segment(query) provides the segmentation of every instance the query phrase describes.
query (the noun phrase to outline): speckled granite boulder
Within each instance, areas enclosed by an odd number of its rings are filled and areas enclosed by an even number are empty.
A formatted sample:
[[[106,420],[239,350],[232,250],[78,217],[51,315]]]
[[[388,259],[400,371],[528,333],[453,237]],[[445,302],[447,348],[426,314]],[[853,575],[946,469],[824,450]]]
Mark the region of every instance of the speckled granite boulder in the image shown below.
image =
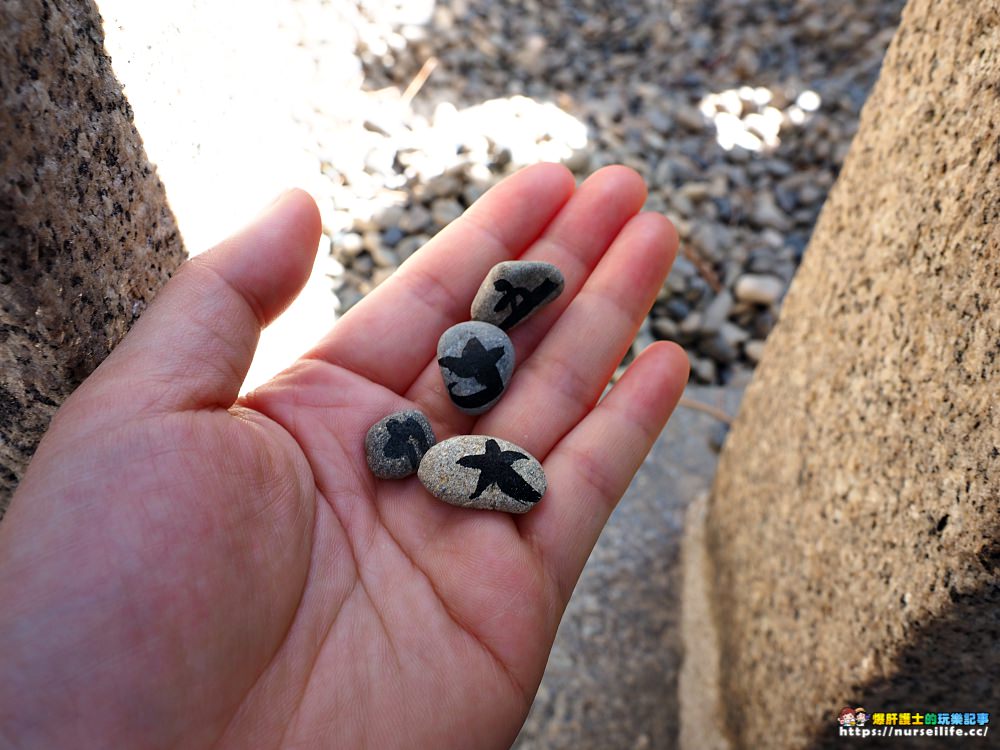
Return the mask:
[[[365,443],[367,463],[371,471],[376,477],[384,479],[401,479],[416,473],[422,458],[429,448],[436,444],[436,438],[427,417],[417,409],[396,412],[385,417],[372,426],[367,433]]]
[[[551,264],[537,261],[506,261],[498,264],[491,269],[474,298],[471,308],[471,319],[493,324],[504,330],[509,330],[525,320],[557,297],[563,290],[565,285],[563,275],[557,267]]]
[[[487,323],[473,321],[458,324],[446,330],[439,340],[437,352],[439,366],[452,403],[463,412],[475,415],[484,413],[497,402],[505,390],[513,373],[515,361],[514,349],[509,337],[499,328]]]
[[[843,747],[847,741],[836,736],[836,714],[843,705],[878,711],[991,711],[1000,703],[1000,660],[996,640],[1000,585],[1000,410],[997,399],[1000,370],[1000,109],[1000,14],[996,3],[961,0],[910,0],[840,176],[826,205],[723,453],[709,508],[706,530],[721,645],[721,707],[735,747]]]
[[[546,479],[541,464],[525,450],[505,440],[480,435],[454,437],[439,443],[428,451],[421,462],[418,474],[420,480],[430,493],[449,504],[468,508],[497,510],[515,513],[524,513],[533,508],[546,492]]]
[[[104,50],[101,21],[94,3],[77,0],[57,4],[38,0],[11,0],[0,4],[0,67],[2,78],[0,116],[0,256],[0,327],[4,332],[0,345],[0,482],[0,515],[57,406],[107,355],[185,256],[181,240],[156,172],[147,159],[128,104]]]

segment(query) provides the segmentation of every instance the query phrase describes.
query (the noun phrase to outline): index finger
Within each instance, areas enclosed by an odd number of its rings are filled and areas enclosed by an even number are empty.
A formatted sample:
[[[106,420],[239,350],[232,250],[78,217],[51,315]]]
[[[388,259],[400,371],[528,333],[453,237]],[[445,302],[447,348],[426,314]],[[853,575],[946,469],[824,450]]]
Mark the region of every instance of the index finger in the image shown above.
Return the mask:
[[[486,274],[496,263],[518,257],[536,240],[574,192],[574,179],[565,167],[555,164],[538,164],[526,168],[498,184],[406,262],[400,269],[344,316],[306,358],[320,359],[351,370],[398,393],[404,393],[434,356],[440,334],[455,323],[469,318],[471,301]]]

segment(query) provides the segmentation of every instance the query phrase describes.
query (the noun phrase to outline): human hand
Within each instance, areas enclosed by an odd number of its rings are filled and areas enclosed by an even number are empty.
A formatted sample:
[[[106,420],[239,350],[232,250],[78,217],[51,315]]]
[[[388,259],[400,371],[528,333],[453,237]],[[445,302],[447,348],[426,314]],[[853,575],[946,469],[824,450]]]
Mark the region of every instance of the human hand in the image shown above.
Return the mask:
[[[505,747],[512,742],[530,706],[564,607],[598,534],[673,408],[687,379],[687,358],[677,346],[661,342],[647,348],[605,398],[597,401],[659,290],[677,248],[676,232],[663,216],[638,213],[646,193],[638,175],[619,166],[600,170],[577,189],[563,167],[538,164],[499,184],[346,315],[311,352],[263,387],[237,399],[261,329],[294,297],[308,275],[320,232],[317,209],[304,192],[287,193],[245,231],[184,265],[112,354],[59,410],[0,526],[0,747],[91,747]],[[542,460],[550,488],[536,508],[524,516],[456,508],[432,498],[416,480],[376,481],[367,468],[363,443],[368,426],[393,411],[416,407],[429,416],[438,438],[477,432],[510,439]],[[451,406],[435,361],[436,340],[447,327],[468,317],[472,297],[490,266],[521,255],[559,265],[567,280],[564,294],[512,334],[519,365],[501,402],[481,418],[466,416]]]

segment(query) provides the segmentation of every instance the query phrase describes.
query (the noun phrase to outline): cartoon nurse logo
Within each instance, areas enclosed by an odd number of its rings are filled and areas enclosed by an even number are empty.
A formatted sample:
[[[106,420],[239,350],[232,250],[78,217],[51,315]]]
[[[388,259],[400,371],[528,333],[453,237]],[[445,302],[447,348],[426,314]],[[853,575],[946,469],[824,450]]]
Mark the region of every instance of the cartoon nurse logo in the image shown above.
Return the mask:
[[[844,707],[840,712],[838,716],[838,721],[841,726],[856,726],[855,710],[849,707]]]

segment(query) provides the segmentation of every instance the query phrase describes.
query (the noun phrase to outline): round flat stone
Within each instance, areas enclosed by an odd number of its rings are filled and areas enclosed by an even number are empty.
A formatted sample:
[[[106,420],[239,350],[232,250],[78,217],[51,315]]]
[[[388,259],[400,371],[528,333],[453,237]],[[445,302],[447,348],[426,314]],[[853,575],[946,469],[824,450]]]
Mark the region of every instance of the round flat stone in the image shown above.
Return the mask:
[[[525,450],[507,441],[490,436],[470,435],[451,438],[432,447],[421,462],[418,473],[419,480],[431,494],[447,503],[460,507],[524,513],[533,508],[545,493],[547,484],[542,465]]]
[[[481,414],[493,406],[505,390],[513,373],[515,360],[513,345],[504,331],[488,323],[471,321],[458,324],[446,330],[439,340],[437,351],[438,361],[444,381],[452,401],[457,408],[469,414]]]
[[[476,295],[471,306],[471,316],[473,320],[490,323],[504,330],[509,330],[529,317],[560,294],[565,286],[564,277],[557,267],[548,263],[533,261],[506,261],[498,264],[491,269]]]
[[[423,456],[437,441],[427,417],[418,410],[405,410],[388,415],[373,425],[366,434],[365,445],[367,461],[370,469],[376,477],[384,479],[400,479],[416,473]]]

